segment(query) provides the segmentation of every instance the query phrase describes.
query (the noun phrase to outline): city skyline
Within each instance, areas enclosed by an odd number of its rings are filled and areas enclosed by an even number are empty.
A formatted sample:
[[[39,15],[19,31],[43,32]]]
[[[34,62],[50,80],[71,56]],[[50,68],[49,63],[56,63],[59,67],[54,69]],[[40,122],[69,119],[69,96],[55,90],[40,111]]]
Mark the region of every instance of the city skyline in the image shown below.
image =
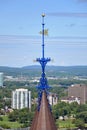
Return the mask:
[[[31,65],[38,65],[38,63],[34,63],[33,61],[37,58],[41,57],[41,50],[42,38],[40,34],[38,33],[40,32],[42,28],[41,23],[42,25],[42,19],[41,15],[43,12],[46,14],[45,21],[45,29],[48,29],[48,36],[45,37],[45,57],[50,57],[55,60],[47,65],[65,66],[82,65],[87,65],[87,12],[87,0],[65,0],[67,1],[62,0],[56,1],[58,0],[50,1],[51,0],[45,1],[40,1],[38,2],[34,0],[30,1],[26,0],[25,1],[21,0],[17,1],[18,0],[13,1],[9,0],[5,1],[6,0],[1,0],[0,3],[0,14],[1,18],[0,23],[0,66],[21,67]]]

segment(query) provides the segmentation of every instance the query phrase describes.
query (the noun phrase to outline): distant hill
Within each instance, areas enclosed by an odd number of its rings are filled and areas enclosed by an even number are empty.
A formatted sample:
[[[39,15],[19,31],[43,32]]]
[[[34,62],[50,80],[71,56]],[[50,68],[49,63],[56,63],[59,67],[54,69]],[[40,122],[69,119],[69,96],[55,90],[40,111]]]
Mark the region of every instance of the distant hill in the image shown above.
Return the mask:
[[[53,77],[58,76],[87,76],[87,66],[46,66],[46,72],[47,76],[55,76]],[[23,75],[27,75],[32,77],[33,76],[40,76],[41,74],[41,67],[39,65],[35,65],[33,66],[26,66],[19,68],[10,67],[0,66],[0,72],[2,72],[6,75],[8,75],[17,76],[22,74]]]

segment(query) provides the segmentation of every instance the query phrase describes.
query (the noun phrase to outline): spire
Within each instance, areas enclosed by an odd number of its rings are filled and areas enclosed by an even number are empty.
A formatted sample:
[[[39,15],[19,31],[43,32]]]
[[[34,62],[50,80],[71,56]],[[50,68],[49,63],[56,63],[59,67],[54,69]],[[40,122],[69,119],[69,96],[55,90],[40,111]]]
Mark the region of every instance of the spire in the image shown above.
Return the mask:
[[[38,108],[35,113],[35,114],[30,130],[57,130],[56,126],[55,125],[54,118],[53,118],[49,103],[47,97],[47,91],[49,87],[45,74],[45,67],[47,63],[48,62],[52,59],[48,58],[45,58],[44,53],[44,24],[45,26],[44,21],[45,14],[42,14],[42,58],[37,58],[36,61],[37,61],[41,64],[42,70],[42,74],[41,76],[39,85],[37,86],[39,95],[38,96],[38,105],[37,109]]]
[[[37,111],[36,111],[34,119],[32,123],[32,125],[30,129],[31,130],[57,130],[53,116],[50,110],[48,101],[45,90],[43,90],[42,95],[41,103],[39,112]]]

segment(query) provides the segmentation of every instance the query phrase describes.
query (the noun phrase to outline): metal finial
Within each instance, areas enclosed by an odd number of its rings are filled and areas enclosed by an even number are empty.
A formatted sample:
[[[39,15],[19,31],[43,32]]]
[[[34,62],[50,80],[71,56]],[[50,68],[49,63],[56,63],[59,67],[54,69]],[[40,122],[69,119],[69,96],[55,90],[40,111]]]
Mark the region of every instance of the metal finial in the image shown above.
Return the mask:
[[[43,12],[42,17],[45,17],[45,14]]]

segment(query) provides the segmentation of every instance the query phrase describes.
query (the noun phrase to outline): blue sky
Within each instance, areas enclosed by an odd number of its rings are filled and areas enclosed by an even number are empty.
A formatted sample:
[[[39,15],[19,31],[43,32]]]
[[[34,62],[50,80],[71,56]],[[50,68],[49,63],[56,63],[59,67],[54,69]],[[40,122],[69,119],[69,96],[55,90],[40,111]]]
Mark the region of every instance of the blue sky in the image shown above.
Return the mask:
[[[39,57],[41,57],[41,48],[42,40],[41,36],[39,32],[42,28],[42,19],[41,15],[43,12],[46,14],[45,21],[45,28],[48,29],[48,36],[45,37],[45,56],[54,59],[54,62],[50,62],[49,65],[65,66],[80,65],[87,65],[87,0],[43,0],[38,0],[40,1],[34,0],[0,0],[0,66],[4,66],[19,67],[38,64],[39,63],[34,63],[33,60]]]

